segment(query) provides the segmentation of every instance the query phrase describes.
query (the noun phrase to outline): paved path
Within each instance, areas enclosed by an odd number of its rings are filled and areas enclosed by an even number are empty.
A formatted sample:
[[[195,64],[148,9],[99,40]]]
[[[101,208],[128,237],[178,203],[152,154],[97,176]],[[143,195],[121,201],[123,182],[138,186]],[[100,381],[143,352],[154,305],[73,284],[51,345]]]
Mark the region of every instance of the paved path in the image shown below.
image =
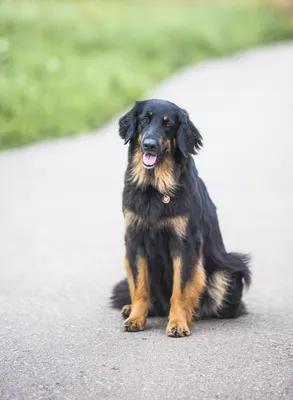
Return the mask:
[[[107,306],[109,289],[123,274],[123,222],[121,212],[121,196],[126,150],[117,133],[117,118],[98,134],[44,144],[0,154],[0,399],[51,399],[55,400],[120,399],[136,400],[145,399],[233,399],[293,399],[293,267],[292,263],[293,183],[293,44],[288,44],[246,53],[232,58],[209,62],[184,71],[158,88],[154,96],[172,100],[188,110],[205,138],[205,149],[197,158],[197,165],[218,208],[222,230],[228,249],[251,252],[253,256],[254,284],[246,298],[251,314],[236,321],[210,321],[197,323],[190,338],[174,340],[164,336],[166,320],[150,320],[146,331],[136,334],[122,333],[120,315]]]

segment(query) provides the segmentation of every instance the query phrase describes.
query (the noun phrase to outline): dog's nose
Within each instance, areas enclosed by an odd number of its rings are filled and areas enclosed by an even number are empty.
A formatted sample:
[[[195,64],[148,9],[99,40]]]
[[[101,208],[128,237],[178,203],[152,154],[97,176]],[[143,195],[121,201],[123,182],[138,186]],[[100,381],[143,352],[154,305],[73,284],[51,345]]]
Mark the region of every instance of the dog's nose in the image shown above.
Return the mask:
[[[146,152],[152,152],[156,151],[157,145],[157,141],[153,139],[145,139],[143,142],[143,151]]]

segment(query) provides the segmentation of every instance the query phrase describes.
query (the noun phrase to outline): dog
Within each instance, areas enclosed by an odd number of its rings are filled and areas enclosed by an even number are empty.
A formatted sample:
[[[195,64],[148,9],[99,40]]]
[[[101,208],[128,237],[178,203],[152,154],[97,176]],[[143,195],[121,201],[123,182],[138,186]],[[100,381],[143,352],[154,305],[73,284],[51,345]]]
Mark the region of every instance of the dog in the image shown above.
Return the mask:
[[[203,145],[202,136],[191,121],[188,112],[173,103],[163,100],[152,99],[136,102],[132,109],[119,120],[119,135],[129,147],[128,152],[128,163],[125,174],[123,196],[123,211],[125,222],[125,256],[124,263],[127,278],[115,284],[110,299],[112,307],[121,309],[125,331],[134,332],[143,330],[148,316],[168,316],[167,335],[171,337],[182,337],[190,335],[190,328],[194,320],[210,317],[223,318],[236,318],[246,313],[246,308],[242,300],[243,290],[251,285],[250,255],[226,251],[219,226],[216,208],[209,196],[206,186],[198,174],[193,157]]]

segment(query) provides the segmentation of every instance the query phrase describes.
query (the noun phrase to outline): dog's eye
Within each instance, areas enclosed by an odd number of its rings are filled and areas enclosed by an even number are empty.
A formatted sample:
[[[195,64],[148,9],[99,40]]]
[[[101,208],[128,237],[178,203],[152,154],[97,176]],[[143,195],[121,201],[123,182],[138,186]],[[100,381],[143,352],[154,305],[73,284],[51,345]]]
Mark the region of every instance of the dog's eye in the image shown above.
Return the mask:
[[[149,122],[149,118],[147,117],[145,117],[141,119],[141,121],[143,124],[147,124]]]
[[[165,125],[167,128],[171,128],[172,124],[170,122],[166,122]]]

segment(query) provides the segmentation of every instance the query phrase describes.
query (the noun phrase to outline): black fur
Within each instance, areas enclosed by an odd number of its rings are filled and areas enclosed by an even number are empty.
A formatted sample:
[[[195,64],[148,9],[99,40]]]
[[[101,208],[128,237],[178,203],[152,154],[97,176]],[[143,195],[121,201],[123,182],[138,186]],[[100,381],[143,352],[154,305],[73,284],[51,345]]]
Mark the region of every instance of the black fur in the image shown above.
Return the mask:
[[[119,122],[119,133],[126,143],[130,142],[128,164],[125,175],[125,182],[123,194],[123,210],[130,210],[144,222],[131,225],[126,231],[125,238],[126,252],[130,262],[134,279],[137,279],[136,258],[139,254],[147,259],[149,268],[151,305],[148,316],[167,316],[170,310],[170,298],[172,293],[173,275],[172,257],[179,256],[184,260],[181,279],[182,290],[190,279],[192,271],[202,251],[207,285],[201,297],[200,305],[197,311],[198,318],[210,317],[227,318],[235,318],[247,311],[241,299],[244,285],[249,286],[251,282],[251,273],[249,267],[249,255],[227,252],[222,239],[215,206],[211,200],[204,183],[199,176],[191,154],[196,154],[202,145],[202,137],[189,118],[187,112],[170,102],[159,100],[147,100],[136,104]],[[140,185],[132,179],[134,153],[141,150],[139,138],[151,137],[163,143],[157,149],[158,165],[163,164],[167,156],[165,144],[169,142],[169,151],[173,164],[173,174],[177,187],[169,193],[160,192],[155,183],[154,174],[155,168],[145,171],[148,181]],[[214,294],[211,280],[218,271],[224,271],[229,281],[221,306],[216,308]],[[189,218],[185,237],[181,239],[167,227],[159,227],[160,221],[188,214]],[[111,299],[112,306],[120,309],[131,302],[127,281],[125,279],[115,285]],[[162,197],[167,193],[171,199],[168,204],[162,203]],[[167,115],[170,126],[162,120]]]

